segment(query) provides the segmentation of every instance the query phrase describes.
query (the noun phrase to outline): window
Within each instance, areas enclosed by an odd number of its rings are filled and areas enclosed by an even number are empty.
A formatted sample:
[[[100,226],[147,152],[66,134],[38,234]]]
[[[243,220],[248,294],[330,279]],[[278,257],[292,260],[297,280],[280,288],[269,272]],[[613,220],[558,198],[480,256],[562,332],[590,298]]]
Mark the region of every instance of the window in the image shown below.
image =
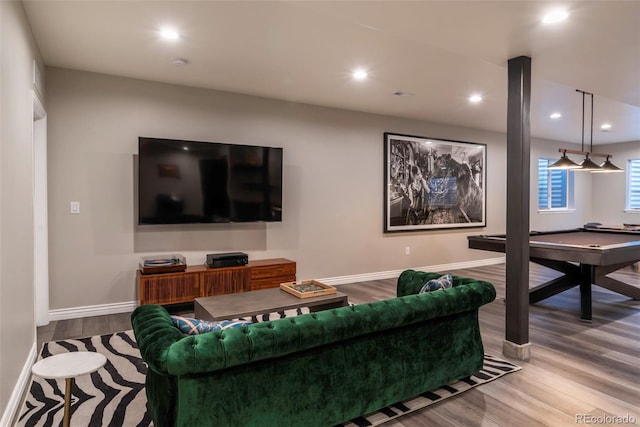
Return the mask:
[[[628,161],[627,170],[627,209],[640,210],[640,159],[633,159]]]
[[[569,175],[568,170],[547,169],[548,165],[553,161],[546,159],[538,159],[538,209],[569,209]],[[638,198],[640,203],[640,176],[639,174],[638,191]]]

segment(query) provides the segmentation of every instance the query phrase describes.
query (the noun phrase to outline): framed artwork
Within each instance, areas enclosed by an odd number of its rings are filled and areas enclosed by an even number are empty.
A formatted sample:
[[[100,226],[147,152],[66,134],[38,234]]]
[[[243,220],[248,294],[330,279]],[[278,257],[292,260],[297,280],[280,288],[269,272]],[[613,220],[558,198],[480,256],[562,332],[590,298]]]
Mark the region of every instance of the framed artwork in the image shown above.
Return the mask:
[[[420,231],[437,229],[482,227],[486,226],[486,144],[405,135],[389,133],[384,133],[384,232]]]

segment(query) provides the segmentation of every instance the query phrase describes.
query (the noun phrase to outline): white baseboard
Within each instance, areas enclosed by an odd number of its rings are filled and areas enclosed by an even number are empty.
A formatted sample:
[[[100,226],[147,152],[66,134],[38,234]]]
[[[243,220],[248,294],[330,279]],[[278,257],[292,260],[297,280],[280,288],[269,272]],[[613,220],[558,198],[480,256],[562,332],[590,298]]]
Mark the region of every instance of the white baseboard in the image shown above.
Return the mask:
[[[325,278],[321,278],[316,280],[329,285],[338,285],[363,281],[378,280],[393,278],[397,278],[405,269],[394,270],[337,277]],[[433,272],[444,272],[461,269],[472,268],[491,265],[501,264],[505,262],[505,255],[501,257],[455,263],[417,267],[411,267],[413,270]]]
[[[139,305],[138,301],[131,301],[129,302],[125,302],[99,305],[87,306],[53,310],[49,311],[49,320],[54,321],[79,318],[114,314],[131,312]]]
[[[20,409],[25,391],[29,383],[31,376],[31,368],[35,361],[37,356],[36,342],[34,342],[19,376],[0,421],[0,427],[7,427],[11,426],[14,419],[17,415],[17,411]]]
[[[48,313],[50,321],[54,321],[87,317],[131,312],[139,305],[138,301],[126,302],[52,310]],[[398,277],[405,269],[394,270],[326,278],[320,278],[316,280],[329,285],[338,285],[363,281],[378,280]],[[502,257],[455,263],[417,267],[412,267],[412,269],[422,271],[443,272],[454,270],[479,267],[504,263],[506,257]]]

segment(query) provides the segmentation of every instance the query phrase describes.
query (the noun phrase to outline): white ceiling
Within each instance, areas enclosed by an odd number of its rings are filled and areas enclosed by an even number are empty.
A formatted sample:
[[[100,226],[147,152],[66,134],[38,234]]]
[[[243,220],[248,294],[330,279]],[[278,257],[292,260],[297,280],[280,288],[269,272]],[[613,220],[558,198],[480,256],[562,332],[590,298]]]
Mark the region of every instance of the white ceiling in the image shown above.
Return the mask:
[[[22,0],[45,65],[228,91],[292,101],[464,126],[502,132],[506,132],[507,59],[523,55],[532,57],[531,133],[535,137],[581,143],[582,98],[575,88],[595,93],[593,144],[640,141],[640,1],[339,1],[94,1]],[[563,5],[571,13],[566,21],[555,25],[541,24],[541,17],[548,9]],[[168,42],[158,38],[159,28],[169,25],[183,34],[178,41]],[[349,72],[358,67],[369,69],[370,77],[361,83],[353,80]],[[476,106],[466,102],[471,92],[483,93],[485,100]],[[599,125],[606,121],[614,126],[609,132],[600,132]],[[178,57],[190,62],[179,68],[171,62]],[[589,105],[588,101],[585,140],[589,142]],[[555,122],[548,117],[555,110],[564,116]],[[409,92],[413,96],[393,96],[394,91]]]

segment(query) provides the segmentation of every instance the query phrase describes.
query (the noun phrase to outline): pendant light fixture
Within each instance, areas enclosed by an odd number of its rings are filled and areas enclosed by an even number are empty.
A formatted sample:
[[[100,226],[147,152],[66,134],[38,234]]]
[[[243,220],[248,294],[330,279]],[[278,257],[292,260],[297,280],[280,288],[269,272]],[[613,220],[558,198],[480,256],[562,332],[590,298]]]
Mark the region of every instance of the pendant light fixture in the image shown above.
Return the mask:
[[[609,159],[612,156],[608,155],[607,154],[605,162],[603,162],[600,166],[601,169],[596,171],[592,171],[592,172],[597,173],[601,173],[620,172],[624,172],[624,169],[622,169],[613,164]]]
[[[557,161],[552,164],[547,166],[547,169],[555,169],[562,170],[573,169],[577,169],[581,168],[581,165],[576,163],[570,159],[567,155],[567,149],[559,149],[563,154],[561,158]]]
[[[585,99],[586,95],[591,95],[591,116],[590,139],[590,147],[588,152],[585,152],[585,158],[581,164],[579,169],[576,169],[576,171],[596,171],[600,169],[600,166],[593,162],[589,157],[590,152],[592,152],[593,148],[593,94],[577,89],[575,91],[582,93],[583,102],[582,105],[582,150],[584,153],[584,130],[585,122]]]
[[[613,172],[621,172],[624,170],[612,164],[609,159],[613,156],[611,154],[593,153],[593,135],[594,103],[593,94],[576,88],[576,92],[582,93],[582,126],[581,151],[560,148],[559,152],[563,153],[560,159],[546,168],[551,169],[557,169],[596,172],[600,173]],[[590,144],[589,151],[585,151],[584,142],[585,116],[585,101],[587,95],[591,96],[591,113],[590,136]],[[574,154],[586,156],[582,163],[578,164],[567,157],[567,153]],[[590,156],[595,157],[604,157],[607,159],[600,166],[591,160]]]

